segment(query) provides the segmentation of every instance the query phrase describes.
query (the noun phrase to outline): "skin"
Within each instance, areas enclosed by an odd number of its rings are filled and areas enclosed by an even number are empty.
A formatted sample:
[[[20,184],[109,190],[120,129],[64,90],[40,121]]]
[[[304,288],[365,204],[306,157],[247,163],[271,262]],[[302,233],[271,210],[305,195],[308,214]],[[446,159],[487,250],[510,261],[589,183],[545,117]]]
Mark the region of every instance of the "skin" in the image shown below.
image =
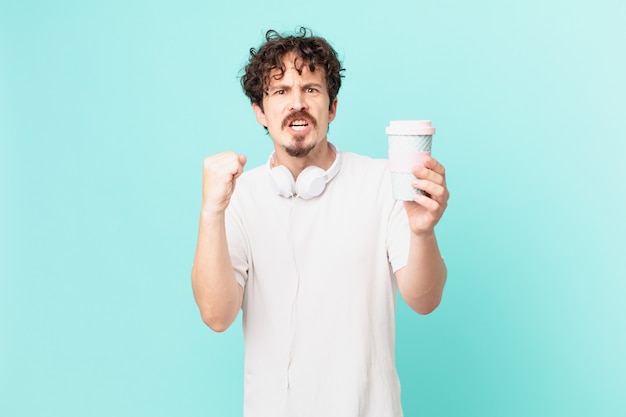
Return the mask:
[[[294,67],[294,56],[289,54],[284,57],[285,75],[277,81],[272,76],[261,107],[253,103],[253,110],[258,122],[267,128],[276,152],[276,163],[287,167],[296,178],[307,166],[315,165],[327,170],[336,158],[327,141],[328,124],[336,117],[337,100],[330,101],[323,68],[312,72],[305,65],[300,74]],[[228,249],[225,228],[225,213],[237,180],[243,171],[247,157],[231,152],[225,152],[206,158],[203,163],[203,194],[196,254],[192,269],[192,285],[196,302],[204,322],[215,331],[225,331],[235,319],[241,306],[243,294],[243,288],[236,282]],[[414,202],[404,202],[411,230],[409,258],[406,266],[396,272],[399,289],[403,298],[412,309],[421,314],[429,314],[439,305],[447,274],[436,240],[434,229],[446,209],[449,194],[446,184],[444,167],[433,158],[427,158],[423,167],[414,169],[414,186],[427,192],[430,196],[416,195]]]
[[[283,60],[286,69],[283,77],[277,81],[273,76],[280,72],[275,70],[269,74],[271,82],[263,99],[263,108],[253,103],[253,109],[258,122],[267,128],[276,152],[276,164],[286,166],[296,178],[303,169],[311,165],[315,165],[327,170],[336,157],[327,143],[328,124],[335,119],[337,104],[337,99],[330,103],[324,69],[319,69],[312,72],[305,66],[300,75],[293,64],[296,57],[292,54],[288,54]],[[289,149],[304,149],[309,151],[306,155],[295,157],[290,154]],[[308,116],[294,116],[299,113],[306,113]]]
[[[445,211],[450,194],[447,188],[445,177],[445,169],[435,158],[429,157],[424,161],[424,167],[414,167],[412,172],[416,178],[412,185],[427,192],[431,196],[416,195],[413,202],[405,202],[404,205],[408,215],[411,234],[409,256],[407,265],[396,272],[399,290],[406,303],[415,311],[421,314],[430,314],[440,303],[447,275],[447,270],[440,253],[435,234],[434,229]]]
[[[212,329],[219,332],[226,330],[235,319],[241,306],[243,295],[243,289],[236,281],[227,245],[225,226],[225,210],[229,203],[237,179],[241,174],[246,161],[246,157],[232,152],[225,152],[206,158],[203,163],[203,195],[196,252],[192,268],[192,285],[194,296],[204,322]]]

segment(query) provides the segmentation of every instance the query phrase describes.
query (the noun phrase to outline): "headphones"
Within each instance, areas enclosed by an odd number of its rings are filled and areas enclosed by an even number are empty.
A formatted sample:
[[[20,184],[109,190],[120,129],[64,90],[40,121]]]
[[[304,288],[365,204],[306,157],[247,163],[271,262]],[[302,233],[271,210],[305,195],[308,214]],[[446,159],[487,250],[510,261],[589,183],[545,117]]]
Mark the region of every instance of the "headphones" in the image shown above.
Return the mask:
[[[296,196],[306,200],[319,196],[324,191],[326,184],[332,180],[337,174],[340,168],[341,162],[340,154],[334,145],[328,143],[336,156],[335,160],[327,171],[317,166],[310,166],[304,169],[295,181],[292,174],[287,167],[280,165],[276,167],[272,167],[276,158],[275,151],[270,155],[267,164],[272,182],[272,186],[275,192],[282,197],[289,198]]]

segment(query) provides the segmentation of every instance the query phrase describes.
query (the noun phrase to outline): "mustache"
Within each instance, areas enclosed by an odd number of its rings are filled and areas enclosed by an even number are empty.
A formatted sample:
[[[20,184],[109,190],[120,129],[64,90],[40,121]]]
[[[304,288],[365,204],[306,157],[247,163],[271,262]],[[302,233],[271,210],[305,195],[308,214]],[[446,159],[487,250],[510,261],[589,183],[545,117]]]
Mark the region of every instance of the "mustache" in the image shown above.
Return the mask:
[[[292,122],[296,120],[300,120],[304,119],[308,121],[314,125],[312,126],[317,126],[317,122],[315,118],[307,111],[302,109],[291,113],[285,117],[282,124],[282,128],[286,127]]]

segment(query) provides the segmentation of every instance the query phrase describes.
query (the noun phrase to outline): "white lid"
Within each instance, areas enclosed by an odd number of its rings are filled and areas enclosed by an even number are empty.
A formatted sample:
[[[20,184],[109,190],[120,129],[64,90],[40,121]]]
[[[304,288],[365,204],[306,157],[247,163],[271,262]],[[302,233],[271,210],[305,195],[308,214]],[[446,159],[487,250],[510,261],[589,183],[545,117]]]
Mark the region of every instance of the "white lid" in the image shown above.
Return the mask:
[[[432,125],[430,120],[398,120],[394,121],[390,121],[390,125],[386,129],[386,135],[406,135],[410,136],[417,135],[432,135],[435,133],[435,129]]]

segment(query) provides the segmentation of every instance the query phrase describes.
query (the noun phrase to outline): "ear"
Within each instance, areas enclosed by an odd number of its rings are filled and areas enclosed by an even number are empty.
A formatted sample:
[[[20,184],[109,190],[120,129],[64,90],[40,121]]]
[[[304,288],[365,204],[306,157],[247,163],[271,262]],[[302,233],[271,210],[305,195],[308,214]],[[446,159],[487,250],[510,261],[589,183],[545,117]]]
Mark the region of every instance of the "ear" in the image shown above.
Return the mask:
[[[259,105],[255,103],[252,104],[252,105],[257,121],[262,125],[267,128],[267,120],[265,115],[263,111]]]
[[[337,106],[338,100],[339,99],[335,98],[332,103],[329,109],[329,113],[328,120],[329,123],[333,121],[336,115]]]

